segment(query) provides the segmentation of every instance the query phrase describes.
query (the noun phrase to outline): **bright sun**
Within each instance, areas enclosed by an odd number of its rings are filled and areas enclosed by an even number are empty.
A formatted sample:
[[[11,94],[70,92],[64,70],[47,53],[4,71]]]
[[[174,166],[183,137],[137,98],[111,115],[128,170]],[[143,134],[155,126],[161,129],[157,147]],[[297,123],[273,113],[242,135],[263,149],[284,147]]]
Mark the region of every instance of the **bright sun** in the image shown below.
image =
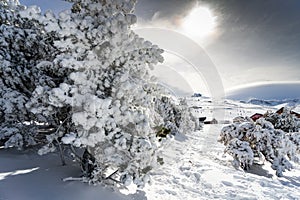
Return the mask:
[[[196,7],[183,19],[182,26],[183,31],[190,35],[194,36],[201,37],[208,35],[210,33],[212,33],[215,27],[216,22],[215,21],[216,17],[214,17],[208,8],[202,7]]]

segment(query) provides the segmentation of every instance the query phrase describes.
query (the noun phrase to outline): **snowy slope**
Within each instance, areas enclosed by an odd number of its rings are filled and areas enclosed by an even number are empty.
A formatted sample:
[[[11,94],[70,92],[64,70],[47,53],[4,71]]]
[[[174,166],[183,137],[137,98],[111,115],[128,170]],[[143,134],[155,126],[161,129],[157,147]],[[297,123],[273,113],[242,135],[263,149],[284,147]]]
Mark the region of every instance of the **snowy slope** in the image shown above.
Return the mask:
[[[39,156],[30,150],[29,153],[0,149],[0,200],[37,199],[104,199],[108,200],[115,199],[134,199],[139,200],[144,199],[155,200],[168,199],[172,200],[213,199],[300,199],[300,166],[295,164],[295,169],[289,172],[285,172],[283,177],[278,178],[269,165],[255,165],[249,172],[245,172],[239,169],[235,169],[231,164],[232,157],[223,154],[224,146],[216,141],[223,125],[215,125],[204,125],[202,129],[187,136],[181,135],[177,135],[164,151],[164,165],[157,169],[151,172],[151,184],[146,186],[143,190],[133,195],[125,195],[111,189],[100,186],[90,186],[76,181],[70,182],[64,182],[60,179],[72,176],[78,176],[79,172],[79,168],[70,162],[67,166],[61,166],[58,156],[54,154],[43,156]],[[191,106],[198,107],[202,107],[201,110],[195,110],[195,115],[213,117],[215,112],[224,111],[223,118],[217,120],[229,120],[238,115],[244,116],[248,116],[258,112],[263,113],[269,110],[277,110],[273,107],[254,105],[228,100],[214,104],[208,99],[199,99],[195,98],[190,100]]]
[[[217,125],[205,125],[203,130],[190,135],[186,141],[175,141],[166,151],[167,162],[168,164],[153,173],[153,181],[152,185],[147,186],[145,190],[148,199],[168,199],[172,200],[191,199],[300,199],[300,193],[298,189],[300,185],[300,169],[298,165],[292,172],[286,172],[284,177],[277,178],[270,166],[255,166],[247,173],[241,170],[236,170],[231,164],[231,157],[223,154],[224,147],[216,141],[220,127]]]

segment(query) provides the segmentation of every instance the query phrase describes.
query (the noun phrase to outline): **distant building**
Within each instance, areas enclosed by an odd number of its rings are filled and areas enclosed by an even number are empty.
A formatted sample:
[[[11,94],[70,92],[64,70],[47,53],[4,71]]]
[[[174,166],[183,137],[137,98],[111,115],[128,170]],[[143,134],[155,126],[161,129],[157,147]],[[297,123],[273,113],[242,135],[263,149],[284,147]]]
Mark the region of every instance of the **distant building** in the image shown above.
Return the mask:
[[[264,116],[265,115],[258,113],[256,113],[250,117],[254,122],[260,118]]]
[[[206,117],[200,117],[199,120],[199,122],[203,123],[206,119]]]
[[[283,113],[285,108],[283,107],[276,111],[277,114],[282,114]],[[300,118],[300,114],[296,112],[292,111],[290,111],[290,114],[292,114],[296,116],[298,118]]]
[[[291,114],[295,115],[297,118],[300,118],[300,114],[293,111],[291,111]]]
[[[193,106],[190,108],[195,109],[202,109],[202,107],[200,106]]]
[[[191,96],[194,97],[201,97],[203,95],[199,93],[195,93]]]
[[[275,112],[278,114],[282,114],[284,110],[284,107],[281,108]]]
[[[204,124],[218,124],[218,121],[214,118],[210,121],[204,121]]]

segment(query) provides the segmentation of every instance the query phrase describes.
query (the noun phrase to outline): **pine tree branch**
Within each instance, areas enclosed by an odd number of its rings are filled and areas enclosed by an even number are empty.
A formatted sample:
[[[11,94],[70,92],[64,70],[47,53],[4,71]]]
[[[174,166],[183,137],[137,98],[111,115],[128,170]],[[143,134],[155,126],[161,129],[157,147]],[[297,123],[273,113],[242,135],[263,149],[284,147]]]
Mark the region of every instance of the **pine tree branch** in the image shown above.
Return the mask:
[[[62,162],[62,166],[65,166],[66,164],[65,159],[63,153],[62,147],[60,143],[57,138],[58,137],[55,137],[55,141],[57,142],[59,148],[61,161]],[[56,135],[57,134],[59,130],[62,126],[67,120],[69,117],[67,117],[59,126],[54,134]]]
[[[118,169],[111,174],[104,179],[109,179],[119,171],[119,169]]]
[[[65,166],[66,164],[65,159],[63,153],[62,147],[60,143],[56,137],[55,136],[55,140],[57,143],[59,148],[61,161],[62,162],[62,166]]]

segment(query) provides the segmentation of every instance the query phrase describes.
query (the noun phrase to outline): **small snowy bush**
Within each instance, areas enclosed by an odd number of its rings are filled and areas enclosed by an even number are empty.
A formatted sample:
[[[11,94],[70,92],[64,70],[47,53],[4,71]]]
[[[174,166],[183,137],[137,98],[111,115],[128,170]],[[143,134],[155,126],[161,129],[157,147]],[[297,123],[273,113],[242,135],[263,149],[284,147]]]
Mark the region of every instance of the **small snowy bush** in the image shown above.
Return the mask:
[[[263,157],[267,161],[271,163],[273,168],[278,176],[282,176],[282,172],[292,169],[291,161],[299,162],[300,132],[284,132],[288,130],[299,130],[299,119],[289,112],[285,112],[282,114],[278,114],[270,113],[266,114],[265,118],[261,118],[254,122],[249,118],[243,118],[242,121],[240,116],[238,121],[234,119],[235,123],[225,127],[222,130],[218,141],[226,145],[225,152],[231,155],[234,159],[234,165],[239,166],[246,170],[254,163],[254,159]],[[287,127],[287,120],[291,123]],[[281,130],[281,123],[283,126],[283,130]]]
[[[72,153],[76,156],[76,148],[84,149],[84,153],[80,160],[87,182],[107,182],[112,181],[126,185],[132,183],[142,186],[149,181],[148,172],[159,164],[163,163],[159,153],[166,139],[177,133],[183,133],[194,130],[195,126],[194,120],[184,102],[178,103],[159,86],[149,72],[156,64],[163,61],[163,50],[140,37],[131,30],[131,26],[136,22],[136,17],[133,13],[136,0],[67,0],[73,3],[72,9],[60,13],[57,17],[49,10],[43,16],[37,7],[26,8],[19,5],[17,1],[1,1],[1,27],[0,38],[2,47],[9,46],[0,50],[1,74],[0,84],[1,88],[0,104],[1,124],[0,139],[7,138],[7,146],[23,147],[25,139],[33,144],[37,141],[44,144],[37,153],[42,155],[60,149],[61,153],[67,145],[71,147]],[[41,138],[40,124],[47,128]],[[110,170],[116,170],[113,178],[106,173]],[[26,124],[27,130],[21,127]]]

